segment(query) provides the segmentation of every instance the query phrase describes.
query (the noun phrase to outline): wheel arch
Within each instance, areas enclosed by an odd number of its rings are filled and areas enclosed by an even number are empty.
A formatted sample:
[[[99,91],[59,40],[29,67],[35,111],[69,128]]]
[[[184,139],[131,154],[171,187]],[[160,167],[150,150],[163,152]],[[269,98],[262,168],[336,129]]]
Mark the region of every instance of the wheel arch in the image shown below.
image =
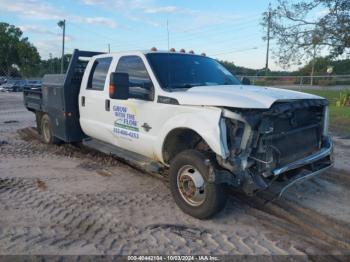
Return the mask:
[[[224,144],[222,140],[222,132],[221,119],[222,111],[220,108],[212,107],[185,107],[186,111],[178,112],[168,119],[162,126],[157,135],[154,145],[154,154],[156,159],[164,164],[170,164],[164,160],[164,145],[168,145],[169,137],[175,134],[179,134],[179,131],[191,132],[191,134],[196,134],[201,137],[203,141],[207,144],[211,151],[220,156],[226,158],[226,153]]]
[[[191,149],[197,148],[197,147],[201,142],[204,147],[208,146],[210,148],[207,144],[203,137],[194,130],[190,128],[184,127],[179,127],[170,131],[166,136],[163,143],[162,148],[162,158],[165,163],[169,163],[171,159],[172,159],[179,153],[186,150]]]

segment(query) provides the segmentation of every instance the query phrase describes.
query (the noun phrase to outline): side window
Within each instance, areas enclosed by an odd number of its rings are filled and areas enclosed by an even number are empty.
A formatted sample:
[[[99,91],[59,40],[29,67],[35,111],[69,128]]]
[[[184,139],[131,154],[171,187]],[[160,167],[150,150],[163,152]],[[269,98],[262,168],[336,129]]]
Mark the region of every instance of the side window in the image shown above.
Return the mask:
[[[146,68],[141,58],[137,56],[125,56],[120,58],[116,70],[117,73],[127,73],[129,76],[129,91],[130,97],[138,99],[147,100],[153,100],[153,84],[149,76]]]
[[[97,58],[92,66],[88,82],[87,89],[97,90],[101,90],[101,92],[104,88],[105,83],[107,74],[112,60],[112,57],[107,57],[105,58]]]

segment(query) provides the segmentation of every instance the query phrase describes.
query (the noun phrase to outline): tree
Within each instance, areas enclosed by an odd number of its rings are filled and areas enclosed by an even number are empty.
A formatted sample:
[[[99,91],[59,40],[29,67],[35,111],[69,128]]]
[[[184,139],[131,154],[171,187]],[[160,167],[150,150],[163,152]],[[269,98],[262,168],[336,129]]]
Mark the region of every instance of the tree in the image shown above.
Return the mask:
[[[269,24],[269,12],[271,12],[270,28],[271,32],[271,37],[277,42],[277,47],[274,51],[274,55],[278,58],[279,63],[283,66],[287,66],[291,64],[301,64],[302,61],[311,57],[314,59],[319,51],[328,52],[331,58],[336,58],[344,54],[350,55],[350,0],[298,0],[297,2],[289,0],[278,0],[277,7],[271,9],[263,14],[263,19],[262,24],[266,29]]]
[[[350,59],[340,60],[332,60],[328,57],[319,57],[315,59],[314,63],[311,61],[304,66],[299,71],[301,75],[309,75],[312,69],[312,64],[314,64],[315,75],[326,75],[327,73],[327,69],[332,66],[333,70],[332,74],[341,75],[349,75],[350,73]]]
[[[301,75],[308,75],[310,74],[312,70],[312,66],[314,66],[314,73],[317,75],[326,75],[327,73],[327,68],[332,65],[332,63],[329,57],[318,57],[308,63],[298,71],[302,72],[301,73]]]
[[[60,74],[61,60],[61,58],[53,57],[55,58],[50,58],[46,60],[42,60],[40,64],[40,71],[39,76],[42,76],[46,74]],[[65,54],[64,57],[64,70],[67,70],[72,54]]]
[[[264,76],[265,74],[265,68],[257,69],[253,69],[240,66],[236,66],[233,62],[226,61],[222,61],[218,60],[219,63],[221,64],[233,74],[237,76]],[[290,75],[293,73],[286,71],[269,71],[269,75],[272,76],[278,76],[283,75],[281,76]],[[294,74],[297,74],[297,72],[294,72]]]
[[[35,46],[30,43],[26,37],[22,37],[23,34],[21,30],[13,25],[1,22],[0,25],[0,75],[4,75],[9,76],[13,75],[17,73],[24,77],[36,75],[38,72],[40,64],[40,56]]]

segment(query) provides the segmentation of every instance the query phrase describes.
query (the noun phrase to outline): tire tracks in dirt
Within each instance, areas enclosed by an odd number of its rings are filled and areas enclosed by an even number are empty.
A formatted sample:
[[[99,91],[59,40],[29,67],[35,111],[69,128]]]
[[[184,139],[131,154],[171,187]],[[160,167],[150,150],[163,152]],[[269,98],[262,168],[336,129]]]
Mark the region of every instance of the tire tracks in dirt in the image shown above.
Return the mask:
[[[116,195],[108,200],[102,207],[101,202],[105,202],[106,198],[100,200],[100,195],[93,195],[88,198],[81,195],[74,195],[60,194],[39,190],[36,179],[10,178],[1,178],[0,183],[0,196],[3,201],[1,208],[28,208],[36,211],[37,218],[50,221],[50,228],[41,227],[22,230],[17,228],[11,231],[2,230],[0,236],[1,242],[7,243],[2,246],[4,252],[14,252],[17,246],[24,246],[26,251],[29,247],[45,246],[54,247],[60,250],[77,245],[81,248],[87,245],[92,245],[97,252],[106,254],[110,253],[127,254],[147,249],[149,253],[167,249],[163,243],[171,243],[174,253],[187,247],[189,252],[194,251],[200,253],[209,251],[215,253],[228,254],[233,252],[238,253],[265,253],[272,248],[267,238],[265,243],[260,243],[250,238],[243,238],[237,234],[230,235],[226,232],[193,226],[174,224],[155,224],[142,227],[134,225],[121,220],[108,211],[108,206],[121,207],[117,212],[123,212],[123,208],[132,206],[139,207],[139,201],[145,201],[143,206],[150,207],[162,201],[161,197],[148,194],[126,194],[121,199],[115,194],[109,192],[107,196]],[[282,253],[284,251],[273,244],[275,246],[274,252]],[[135,244],[127,243],[131,241]]]
[[[324,251],[324,248],[331,251],[333,249],[338,248],[349,253],[350,249],[350,227],[343,222],[326,216],[317,212],[317,211],[309,209],[291,201],[285,200],[279,200],[267,203],[266,202],[273,196],[266,194],[260,194],[260,197],[247,198],[246,196],[240,195],[236,196],[241,201],[252,207],[251,212],[267,221],[271,221],[270,225],[274,224],[284,231],[291,231],[311,241],[317,240]],[[288,225],[294,225],[294,231],[292,227]]]
[[[60,193],[51,190],[47,183],[62,180],[56,177],[43,179],[18,177],[0,177],[0,208],[4,210],[13,209],[34,210],[37,220],[44,226],[22,227],[0,227],[0,253],[28,252],[32,250],[39,252],[45,250],[64,253],[74,249],[83,250],[91,254],[136,254],[141,251],[145,253],[164,253],[165,249],[170,254],[186,253],[199,254],[283,254],[291,253],[300,254],[331,253],[350,250],[348,241],[349,231],[339,222],[291,202],[274,202],[264,206],[265,198],[249,198],[235,194],[231,196],[231,202],[241,202],[246,213],[266,228],[265,232],[247,232],[243,229],[227,230],[223,226],[208,222],[195,221],[179,212],[171,212],[174,217],[179,218],[177,223],[154,223],[138,224],[125,218],[145,216],[148,220],[164,215],[173,207],[171,198],[155,191],[145,192],[131,192],[111,191],[100,193]],[[25,140],[0,147],[0,155],[4,161],[13,158],[29,158],[33,156],[52,158],[58,155],[64,157],[73,157],[90,160],[88,165],[82,161],[78,167],[92,172],[104,169],[114,172],[108,168],[123,165],[117,160],[105,155],[72,145],[50,146],[41,144],[36,137],[21,133]],[[236,207],[230,202],[223,215],[233,212]],[[152,215],[152,210],[158,210],[161,205],[160,213]],[[252,228],[259,225],[251,225]],[[21,150],[16,149],[20,146]]]

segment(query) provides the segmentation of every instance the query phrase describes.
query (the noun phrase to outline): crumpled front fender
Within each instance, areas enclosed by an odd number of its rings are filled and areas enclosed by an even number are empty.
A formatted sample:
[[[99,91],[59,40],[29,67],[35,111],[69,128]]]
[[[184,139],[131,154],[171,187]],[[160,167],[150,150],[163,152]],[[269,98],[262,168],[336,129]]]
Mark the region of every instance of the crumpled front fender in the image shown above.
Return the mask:
[[[224,158],[228,157],[221,136],[220,120],[221,118],[222,110],[218,108],[208,108],[198,107],[198,109],[194,110],[192,108],[191,112],[185,112],[177,114],[169,119],[167,121],[163,126],[159,134],[155,147],[154,151],[158,160],[164,163],[163,152],[163,145],[166,138],[169,133],[173,130],[181,128],[186,129],[190,129],[194,131],[202,137],[211,149],[214,152]]]

